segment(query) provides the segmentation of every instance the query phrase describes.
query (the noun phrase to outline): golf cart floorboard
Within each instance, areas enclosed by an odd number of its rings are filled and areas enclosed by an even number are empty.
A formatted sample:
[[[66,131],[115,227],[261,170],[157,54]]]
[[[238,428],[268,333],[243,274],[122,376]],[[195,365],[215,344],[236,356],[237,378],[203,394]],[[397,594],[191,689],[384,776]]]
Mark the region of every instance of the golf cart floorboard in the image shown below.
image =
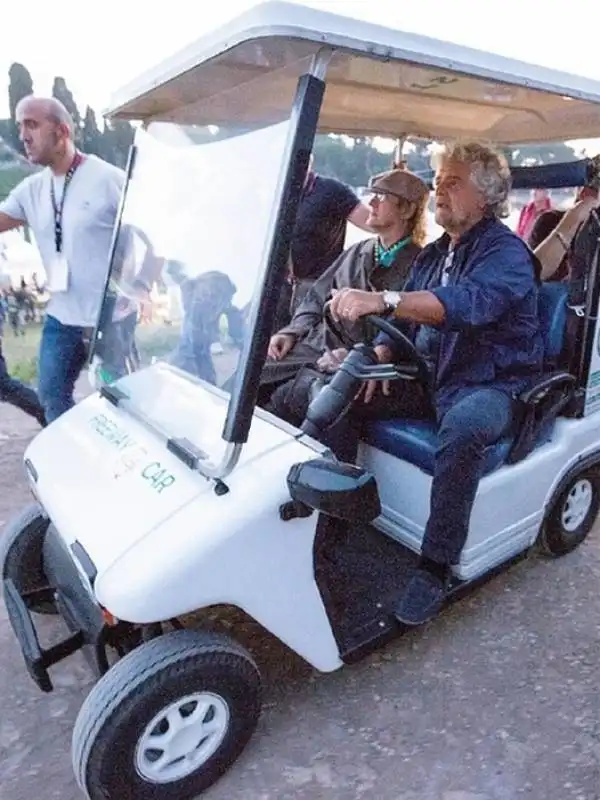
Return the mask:
[[[356,661],[405,628],[395,620],[392,612],[417,561],[417,554],[370,526],[349,526],[336,520],[323,518],[319,521],[315,552],[315,567],[316,579],[329,615],[342,657],[348,663]]]

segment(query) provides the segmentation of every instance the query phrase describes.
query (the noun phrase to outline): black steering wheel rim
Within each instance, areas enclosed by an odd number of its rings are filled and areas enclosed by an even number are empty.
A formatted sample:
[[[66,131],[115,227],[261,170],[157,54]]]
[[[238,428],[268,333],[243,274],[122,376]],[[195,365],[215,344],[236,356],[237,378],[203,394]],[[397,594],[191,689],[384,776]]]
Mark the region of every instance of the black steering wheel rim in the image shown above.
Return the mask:
[[[417,366],[419,370],[420,380],[425,386],[429,384],[429,370],[425,361],[416,348],[413,342],[400,330],[387,319],[378,315],[367,315],[362,318],[363,323],[368,323],[380,331],[386,333],[400,348],[400,360],[404,360]],[[355,343],[350,341],[343,329],[333,317],[328,302],[324,308],[324,317],[332,331],[348,350],[352,349]]]
[[[423,386],[429,386],[430,378],[429,368],[424,358],[420,355],[413,342],[400,330],[387,319],[377,315],[367,315],[365,318],[370,324],[382,332],[386,333],[400,348],[400,358],[395,358],[395,363],[398,364],[400,359],[408,359],[408,362],[417,366],[419,371],[419,379]]]
[[[347,350],[351,350],[355,344],[345,332],[342,325],[339,324],[333,317],[331,312],[330,303],[326,301],[323,314],[325,320],[335,335]]]
[[[402,348],[403,354],[407,355],[410,360],[416,363],[420,363],[422,359],[417,350],[413,342],[400,330],[387,319],[377,315],[369,315],[364,318],[372,325],[389,336],[397,344]]]

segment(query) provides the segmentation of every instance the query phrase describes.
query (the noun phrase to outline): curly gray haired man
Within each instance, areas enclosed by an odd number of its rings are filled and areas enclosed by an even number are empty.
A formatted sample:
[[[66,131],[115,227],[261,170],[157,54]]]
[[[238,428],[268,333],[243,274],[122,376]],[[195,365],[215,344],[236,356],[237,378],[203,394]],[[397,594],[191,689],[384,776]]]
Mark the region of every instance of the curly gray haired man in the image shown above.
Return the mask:
[[[354,406],[323,435],[322,439],[343,461],[355,461],[362,423],[369,418],[426,418],[436,422],[438,433],[432,472],[430,512],[423,537],[420,562],[404,593],[399,597],[393,613],[406,625],[422,625],[442,608],[453,564],[457,564],[467,537],[474,500],[484,468],[486,447],[512,431],[515,396],[542,373],[544,350],[537,309],[539,285],[537,261],[524,242],[502,222],[510,188],[510,172],[503,156],[483,143],[469,142],[448,145],[435,157],[435,217],[445,232],[438,240],[427,245],[415,259],[406,289],[401,292],[366,292],[343,288],[332,300],[331,311],[337,320],[353,321],[365,315],[390,313],[393,323],[409,336],[429,367],[429,387],[421,387],[415,382],[395,382],[378,393],[372,384]],[[397,356],[395,341],[383,333],[375,341],[375,350],[381,363],[393,362]]]

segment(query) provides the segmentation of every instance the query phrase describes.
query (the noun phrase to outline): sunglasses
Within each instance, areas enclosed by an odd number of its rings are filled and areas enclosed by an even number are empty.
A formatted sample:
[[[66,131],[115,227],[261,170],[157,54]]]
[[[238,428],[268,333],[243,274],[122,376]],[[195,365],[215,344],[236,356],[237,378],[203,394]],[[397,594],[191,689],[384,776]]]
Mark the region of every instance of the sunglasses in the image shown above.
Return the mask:
[[[398,194],[389,191],[375,190],[370,190],[366,193],[369,199],[376,199],[379,203],[386,199],[392,197],[399,200],[405,199]]]

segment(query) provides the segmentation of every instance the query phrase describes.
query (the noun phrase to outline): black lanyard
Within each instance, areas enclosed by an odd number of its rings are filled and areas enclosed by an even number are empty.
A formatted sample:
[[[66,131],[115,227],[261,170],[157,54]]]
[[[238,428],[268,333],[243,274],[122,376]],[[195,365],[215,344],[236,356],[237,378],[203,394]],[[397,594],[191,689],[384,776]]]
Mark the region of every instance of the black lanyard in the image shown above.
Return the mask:
[[[77,151],[70,166],[65,176],[63,190],[60,205],[57,205],[53,179],[51,176],[51,183],[50,187],[51,193],[51,199],[54,215],[54,227],[55,245],[56,253],[62,253],[62,237],[63,239],[62,222],[64,205],[68,187],[77,169],[80,165],[85,157]]]

